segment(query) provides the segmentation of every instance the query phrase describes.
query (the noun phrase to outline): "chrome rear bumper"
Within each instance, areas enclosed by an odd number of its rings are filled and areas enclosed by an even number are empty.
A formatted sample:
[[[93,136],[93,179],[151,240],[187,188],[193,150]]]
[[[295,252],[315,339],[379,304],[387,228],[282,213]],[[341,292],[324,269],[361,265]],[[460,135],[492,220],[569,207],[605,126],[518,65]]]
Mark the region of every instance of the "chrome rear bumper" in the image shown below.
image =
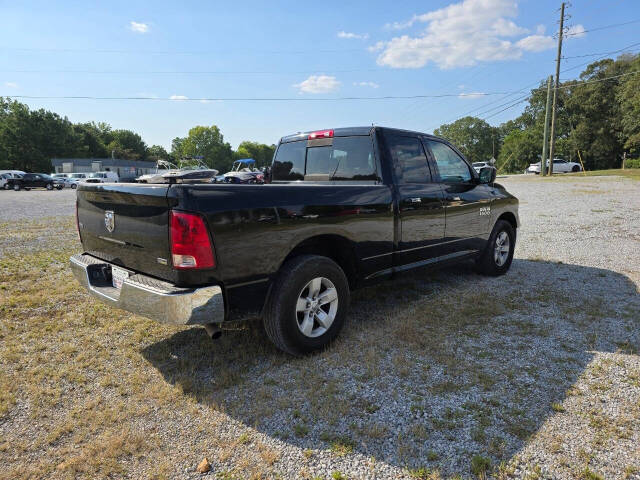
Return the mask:
[[[112,286],[110,277],[112,264],[86,254],[81,254],[70,257],[70,265],[76,279],[93,296],[109,305],[164,323],[175,324],[204,324],[219,323],[224,320],[224,302],[222,290],[219,286],[211,286],[200,288],[181,288],[160,280],[140,274],[133,274],[123,281],[121,290]]]

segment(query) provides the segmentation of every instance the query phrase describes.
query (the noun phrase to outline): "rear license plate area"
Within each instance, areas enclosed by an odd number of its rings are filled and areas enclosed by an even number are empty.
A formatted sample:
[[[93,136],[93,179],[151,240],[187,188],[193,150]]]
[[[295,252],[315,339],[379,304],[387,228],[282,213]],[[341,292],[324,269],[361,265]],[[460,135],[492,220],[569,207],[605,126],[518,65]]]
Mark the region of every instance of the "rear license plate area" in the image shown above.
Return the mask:
[[[131,274],[126,270],[112,265],[111,270],[112,284],[114,288],[121,289],[123,283]]]

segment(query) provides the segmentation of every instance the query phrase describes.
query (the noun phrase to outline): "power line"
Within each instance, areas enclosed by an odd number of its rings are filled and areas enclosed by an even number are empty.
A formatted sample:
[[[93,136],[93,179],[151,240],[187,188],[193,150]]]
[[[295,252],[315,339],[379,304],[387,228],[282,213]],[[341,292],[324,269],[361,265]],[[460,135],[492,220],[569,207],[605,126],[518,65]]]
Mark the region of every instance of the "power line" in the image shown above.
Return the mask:
[[[321,74],[344,73],[369,72],[383,71],[383,69],[375,68],[370,69],[361,69],[333,70],[325,69],[298,71],[243,71],[223,70],[201,71],[153,71],[97,70],[0,70],[0,72],[5,73],[50,74],[52,73],[75,74],[88,74],[141,75],[222,75],[227,74],[232,75],[236,74],[240,75],[283,74]]]
[[[563,56],[562,59],[566,59],[581,58],[592,56],[604,56],[616,53],[624,52],[631,48],[632,47],[640,45],[640,42],[631,45],[622,49],[615,50],[606,52],[592,53],[580,55],[568,56]]]
[[[575,32],[564,33],[563,36],[572,36],[581,35],[588,32],[592,32],[597,31],[628,25],[638,23],[640,23],[640,19],[630,21],[621,23],[608,25],[600,27],[592,28],[587,30],[583,30]]]
[[[331,101],[354,100],[382,100],[405,99],[436,98],[474,96],[480,96],[503,95],[511,92],[484,92],[482,93],[471,93],[467,94],[461,93],[434,94],[420,95],[392,96],[358,96],[313,98],[309,97],[232,97],[200,98],[192,98],[140,97],[111,97],[89,96],[41,96],[19,95],[5,95],[6,98],[45,99],[79,99],[102,100],[131,100],[180,101],[283,101]]]
[[[517,101],[506,107],[490,115],[483,118],[485,121],[490,118],[499,114],[517,105],[526,101],[528,100],[526,98]]]
[[[109,54],[153,55],[206,55],[235,52],[240,53],[277,54],[291,54],[295,55],[300,54],[323,53],[361,52],[366,50],[363,48],[356,48],[297,50],[267,50],[245,49],[231,49],[225,48],[208,50],[192,51],[152,50],[133,50],[111,49],[84,49],[70,48],[12,47],[4,45],[0,45],[0,50],[8,50],[22,52],[68,53],[86,53]]]
[[[111,97],[89,96],[46,96],[24,95],[4,95],[5,98],[38,99],[54,100],[65,99],[108,100],[140,100],[163,101],[194,101],[203,102],[226,101],[329,101],[387,100],[429,98],[438,98],[468,96],[484,96],[513,94],[520,93],[523,89],[510,92],[490,92],[463,94],[459,93],[434,94],[397,96],[364,96],[330,97],[319,98],[299,97],[221,97],[187,98],[145,97]],[[580,85],[600,82],[640,73],[640,70],[634,71],[593,80],[579,81],[570,85],[559,86],[558,89],[571,88]],[[517,100],[520,102],[525,100]]]

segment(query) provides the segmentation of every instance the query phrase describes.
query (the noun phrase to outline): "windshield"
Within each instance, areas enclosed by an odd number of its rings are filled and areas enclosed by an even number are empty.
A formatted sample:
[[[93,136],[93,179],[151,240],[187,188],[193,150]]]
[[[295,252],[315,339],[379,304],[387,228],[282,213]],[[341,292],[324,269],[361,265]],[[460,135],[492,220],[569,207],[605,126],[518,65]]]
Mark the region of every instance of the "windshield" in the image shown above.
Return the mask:
[[[274,159],[272,170],[272,177],[274,181],[293,181],[298,180],[315,181],[378,180],[376,165],[370,136],[353,136],[351,137],[335,137],[330,145],[315,146],[308,145],[307,140],[285,143],[279,146]]]
[[[91,173],[89,177],[92,178],[105,178],[105,175],[106,174],[97,172],[98,173]]]
[[[87,177],[83,174],[77,173],[75,173],[70,175],[70,178],[84,178]]]
[[[485,165],[485,163],[483,162],[476,162],[472,164],[475,167],[481,167]]]

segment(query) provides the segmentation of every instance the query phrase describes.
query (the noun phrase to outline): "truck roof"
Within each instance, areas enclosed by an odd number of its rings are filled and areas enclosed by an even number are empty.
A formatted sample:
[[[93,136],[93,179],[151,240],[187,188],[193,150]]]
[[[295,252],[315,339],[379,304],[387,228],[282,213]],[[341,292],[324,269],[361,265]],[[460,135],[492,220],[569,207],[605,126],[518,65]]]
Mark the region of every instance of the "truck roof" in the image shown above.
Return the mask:
[[[417,135],[429,137],[439,138],[433,135],[421,132],[395,128],[375,126],[361,126],[357,127],[351,127],[333,128],[333,137],[352,136],[358,136],[369,135],[375,129],[393,132]],[[311,131],[300,132],[282,137],[280,141],[282,143],[286,143],[306,139],[310,133],[315,132],[319,130],[309,130]]]

